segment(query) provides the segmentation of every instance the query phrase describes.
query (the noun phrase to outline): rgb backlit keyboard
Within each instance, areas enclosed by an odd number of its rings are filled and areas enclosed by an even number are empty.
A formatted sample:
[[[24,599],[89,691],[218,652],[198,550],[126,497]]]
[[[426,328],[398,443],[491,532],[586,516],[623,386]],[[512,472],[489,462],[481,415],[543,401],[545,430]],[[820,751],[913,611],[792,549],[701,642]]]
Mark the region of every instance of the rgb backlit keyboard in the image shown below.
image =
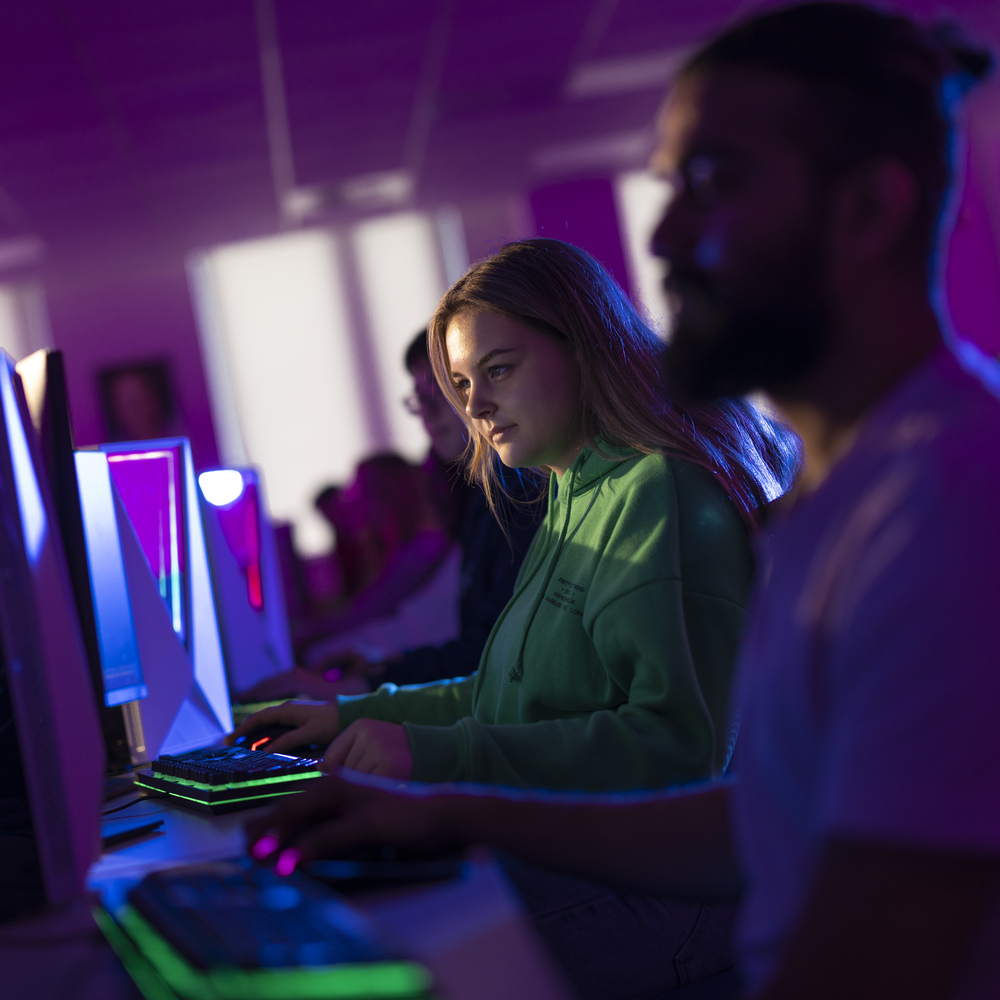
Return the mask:
[[[193,808],[215,814],[259,805],[269,799],[298,791],[320,775],[318,759],[294,756],[238,747],[214,747],[176,755],[163,755],[153,762],[150,769],[138,772],[135,781],[136,785],[148,790],[166,794]]]
[[[142,991],[147,996],[227,1000],[354,1000],[428,998],[431,982],[424,967],[392,957],[365,918],[337,893],[297,872],[285,878],[240,859],[148,875],[130,894],[128,904],[112,916],[100,909],[94,916],[138,983],[157,988]]]

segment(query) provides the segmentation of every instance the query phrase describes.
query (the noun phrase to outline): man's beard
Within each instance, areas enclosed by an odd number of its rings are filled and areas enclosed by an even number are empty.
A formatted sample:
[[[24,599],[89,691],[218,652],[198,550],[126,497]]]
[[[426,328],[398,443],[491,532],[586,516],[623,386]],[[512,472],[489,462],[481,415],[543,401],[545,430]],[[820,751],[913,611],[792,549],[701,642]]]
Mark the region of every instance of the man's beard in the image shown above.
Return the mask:
[[[825,354],[830,340],[830,320],[819,278],[821,271],[816,256],[807,253],[789,266],[773,268],[764,278],[772,287],[770,294],[759,295],[753,302],[727,300],[713,285],[710,278],[698,272],[672,272],[664,283],[669,295],[681,297],[682,303],[664,359],[664,382],[669,395],[691,402],[703,402],[722,397],[737,396],[761,389],[778,396],[805,376]]]

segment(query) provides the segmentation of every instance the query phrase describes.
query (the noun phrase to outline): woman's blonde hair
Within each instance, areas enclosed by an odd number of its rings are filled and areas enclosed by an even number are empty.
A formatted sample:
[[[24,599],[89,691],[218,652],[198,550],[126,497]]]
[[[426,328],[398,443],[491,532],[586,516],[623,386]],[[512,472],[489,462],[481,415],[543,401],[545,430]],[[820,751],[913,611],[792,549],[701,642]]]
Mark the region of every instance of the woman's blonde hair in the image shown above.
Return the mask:
[[[584,250],[559,240],[540,238],[510,243],[471,267],[443,296],[428,327],[428,349],[434,373],[446,397],[471,427],[467,457],[469,476],[479,482],[491,504],[502,483],[499,461],[488,440],[476,432],[452,381],[445,334],[452,318],[461,311],[497,314],[571,345],[580,364],[580,420],[583,437],[590,447],[600,450],[600,443],[645,454],[661,453],[685,459],[715,475],[748,523],[755,524],[764,505],[789,487],[798,463],[798,443],[790,431],[764,414],[749,399],[727,399],[712,404],[683,407],[665,398],[661,385],[662,343],[604,267]]]

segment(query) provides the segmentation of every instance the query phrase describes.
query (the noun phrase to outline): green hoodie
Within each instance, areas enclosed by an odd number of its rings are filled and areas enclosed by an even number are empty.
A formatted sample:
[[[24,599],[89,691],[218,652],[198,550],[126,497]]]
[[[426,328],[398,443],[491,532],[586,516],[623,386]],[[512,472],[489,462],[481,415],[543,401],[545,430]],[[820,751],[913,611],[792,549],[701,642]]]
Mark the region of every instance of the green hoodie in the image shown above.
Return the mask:
[[[403,688],[386,685],[371,695],[339,699],[343,727],[361,716],[405,723],[414,762],[414,778],[423,781],[467,781],[555,789],[603,790],[655,788],[710,776],[723,766],[730,679],[753,567],[747,532],[734,506],[709,474],[681,460],[658,455],[611,459],[585,448],[561,480],[551,477],[548,513],[527,554],[512,596],[489,637],[476,675],[449,682]]]

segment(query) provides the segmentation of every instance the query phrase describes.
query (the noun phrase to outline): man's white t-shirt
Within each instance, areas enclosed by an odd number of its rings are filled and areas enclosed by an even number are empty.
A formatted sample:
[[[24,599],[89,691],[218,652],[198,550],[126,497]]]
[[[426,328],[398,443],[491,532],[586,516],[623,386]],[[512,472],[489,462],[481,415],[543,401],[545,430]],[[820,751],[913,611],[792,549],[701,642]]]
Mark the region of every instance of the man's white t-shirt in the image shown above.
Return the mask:
[[[822,839],[834,836],[937,852],[1000,856],[1000,402],[950,351],[943,348],[886,396],[866,418],[851,448],[816,491],[800,500],[774,534],[742,659],[736,694],[743,720],[736,755],[738,837],[749,882],[739,938],[744,972],[754,988],[768,979],[803,902]],[[961,971],[955,998],[1000,998],[1000,891]]]

